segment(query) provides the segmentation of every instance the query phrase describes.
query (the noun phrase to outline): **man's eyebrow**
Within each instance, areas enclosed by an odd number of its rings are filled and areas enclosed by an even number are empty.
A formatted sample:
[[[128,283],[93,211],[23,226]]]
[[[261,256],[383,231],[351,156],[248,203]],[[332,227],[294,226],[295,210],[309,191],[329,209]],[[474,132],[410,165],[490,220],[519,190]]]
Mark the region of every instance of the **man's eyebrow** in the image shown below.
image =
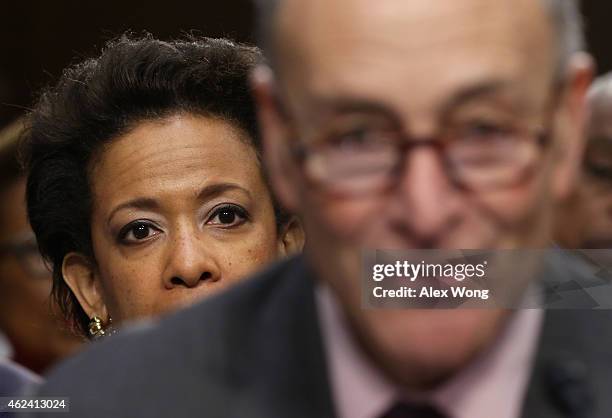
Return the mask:
[[[338,113],[351,113],[355,112],[372,113],[377,113],[384,114],[393,112],[388,107],[381,103],[365,99],[358,98],[354,99],[345,97],[341,98],[332,97],[323,99],[317,101],[317,106],[331,112]]]
[[[357,97],[353,98],[349,97],[326,97],[316,99],[314,103],[318,109],[332,115],[348,113],[366,113],[389,117],[393,119],[398,119],[397,113],[390,107],[380,102]],[[470,101],[498,93],[508,91],[511,87],[509,81],[493,79],[478,82],[459,88],[442,104],[441,108],[443,112],[451,109]]]
[[[511,86],[507,81],[501,80],[487,80],[459,88],[442,106],[442,114],[465,103],[473,100],[478,99],[495,94],[509,91]]]
[[[314,103],[319,112],[319,117],[323,116],[325,118],[354,114],[361,114],[382,117],[399,124],[400,118],[396,112],[390,107],[380,102],[374,100],[357,97],[353,98],[349,97],[326,97],[324,98],[318,98]]]
[[[312,101],[315,108],[319,110],[319,117],[329,118],[343,115],[360,113],[375,116],[383,117],[399,126],[403,126],[402,119],[396,111],[391,107],[379,101],[361,97],[332,96],[328,97],[318,97]],[[456,108],[469,102],[474,100],[481,99],[497,94],[510,92],[512,87],[510,81],[499,79],[489,79],[487,80],[482,80],[457,88],[446,101],[441,104],[438,114],[441,119],[443,119]]]

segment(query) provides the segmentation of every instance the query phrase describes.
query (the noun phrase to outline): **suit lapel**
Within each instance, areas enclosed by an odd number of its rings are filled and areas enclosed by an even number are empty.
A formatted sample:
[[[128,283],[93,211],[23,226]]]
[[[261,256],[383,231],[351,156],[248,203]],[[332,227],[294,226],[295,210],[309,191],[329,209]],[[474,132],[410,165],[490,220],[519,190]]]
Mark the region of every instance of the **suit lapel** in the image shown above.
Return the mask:
[[[612,418],[612,357],[612,310],[572,309],[548,309],[546,313],[532,374],[524,405],[523,418]],[[591,278],[584,275],[591,275],[576,261],[572,264],[567,257],[550,262],[544,272],[542,281],[555,276],[555,283],[581,282],[586,283]]]
[[[261,292],[261,305],[249,328],[250,338],[235,337],[250,343],[232,355],[234,375],[232,393],[237,394],[230,407],[232,418],[285,418],[334,417],[334,413],[321,334],[319,327],[314,295],[314,277],[300,257],[289,263],[282,273],[269,282],[270,289]],[[522,418],[611,418],[612,412],[612,311],[574,310],[551,310],[546,312],[532,374],[527,390],[522,414]]]
[[[301,258],[293,261],[291,266],[279,277],[274,290],[267,295],[268,299],[258,317],[253,319],[256,342],[250,347],[245,347],[235,368],[240,384],[239,395],[233,408],[232,416],[241,418],[300,417],[334,417],[327,375],[327,371],[315,303],[314,294],[314,279]]]
[[[578,310],[551,310],[547,311],[532,376],[527,393],[523,411],[523,418],[608,418],[612,415],[611,388],[610,381],[612,377],[612,311]]]

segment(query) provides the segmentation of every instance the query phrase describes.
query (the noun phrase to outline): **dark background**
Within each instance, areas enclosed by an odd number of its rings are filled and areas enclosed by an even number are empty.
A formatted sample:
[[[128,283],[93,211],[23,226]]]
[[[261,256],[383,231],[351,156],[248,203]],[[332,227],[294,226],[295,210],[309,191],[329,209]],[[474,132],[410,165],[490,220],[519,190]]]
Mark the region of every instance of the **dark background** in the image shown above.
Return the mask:
[[[253,42],[253,8],[250,0],[170,0],[166,1],[120,0],[56,0],[38,1],[0,0],[0,128],[23,112],[23,108],[31,104],[35,92],[45,85],[55,80],[63,67],[79,58],[94,55],[106,40],[128,29],[136,31],[148,30],[158,37],[164,39],[175,37],[183,31],[195,31],[208,36],[227,36],[243,42]],[[600,73],[612,70],[612,12],[609,0],[584,0],[583,5],[590,48],[598,62]]]

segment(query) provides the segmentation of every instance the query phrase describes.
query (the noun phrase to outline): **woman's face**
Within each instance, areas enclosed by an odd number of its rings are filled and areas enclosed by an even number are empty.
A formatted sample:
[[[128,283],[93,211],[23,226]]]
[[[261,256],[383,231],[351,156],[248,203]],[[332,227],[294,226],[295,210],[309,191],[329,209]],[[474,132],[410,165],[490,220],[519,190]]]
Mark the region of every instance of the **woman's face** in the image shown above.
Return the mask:
[[[284,253],[283,238],[277,232],[271,196],[262,176],[254,149],[246,141],[245,134],[226,121],[201,116],[179,115],[167,119],[142,123],[127,134],[111,142],[94,162],[91,176],[93,204],[91,229],[95,261],[89,294],[80,298],[90,298],[88,315],[111,316],[114,322],[162,313],[189,304],[237,282],[250,273]]]

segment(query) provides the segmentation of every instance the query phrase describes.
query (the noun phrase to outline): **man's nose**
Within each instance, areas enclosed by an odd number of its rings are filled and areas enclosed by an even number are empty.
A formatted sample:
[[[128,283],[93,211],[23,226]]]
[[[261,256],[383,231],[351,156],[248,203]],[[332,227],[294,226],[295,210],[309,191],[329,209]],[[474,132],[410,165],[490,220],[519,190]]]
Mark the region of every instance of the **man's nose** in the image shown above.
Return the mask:
[[[406,157],[404,169],[400,176],[397,190],[395,210],[397,224],[402,226],[415,236],[413,238],[422,242],[432,242],[433,244],[450,229],[460,221],[461,197],[462,191],[458,189],[445,169],[443,160],[436,150],[429,147],[416,147]]]
[[[164,285],[169,289],[177,287],[182,287],[193,288],[207,281],[214,282],[221,280],[221,272],[217,259],[206,247],[200,238],[195,234],[185,235],[177,237],[173,241],[167,256],[167,260],[166,271],[164,275]]]

